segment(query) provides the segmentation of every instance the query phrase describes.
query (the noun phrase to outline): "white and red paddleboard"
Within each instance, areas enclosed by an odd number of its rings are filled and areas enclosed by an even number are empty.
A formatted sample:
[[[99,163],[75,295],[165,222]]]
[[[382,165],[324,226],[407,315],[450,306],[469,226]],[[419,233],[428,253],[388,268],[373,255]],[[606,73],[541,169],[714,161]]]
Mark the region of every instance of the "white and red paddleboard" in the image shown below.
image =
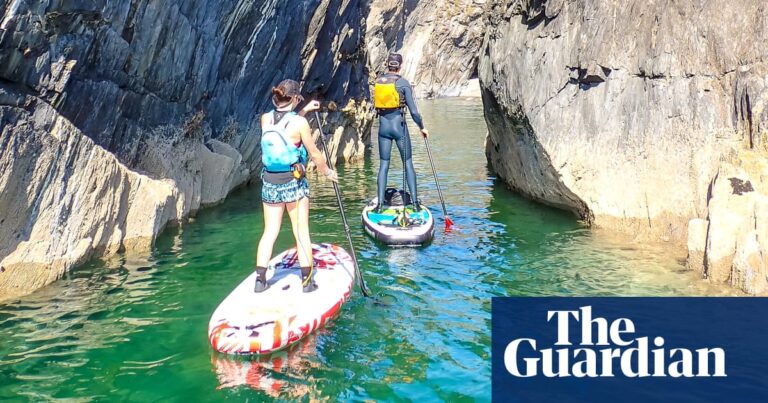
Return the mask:
[[[314,244],[313,251],[316,272],[314,277],[319,289],[303,294],[296,248],[292,248],[282,253],[270,261],[267,273],[269,288],[261,293],[254,293],[255,271],[233,290],[217,308],[210,319],[208,332],[210,344],[217,351],[232,354],[267,354],[289,346],[324,325],[338,313],[343,303],[349,298],[355,276],[352,258],[343,248],[331,244]]]

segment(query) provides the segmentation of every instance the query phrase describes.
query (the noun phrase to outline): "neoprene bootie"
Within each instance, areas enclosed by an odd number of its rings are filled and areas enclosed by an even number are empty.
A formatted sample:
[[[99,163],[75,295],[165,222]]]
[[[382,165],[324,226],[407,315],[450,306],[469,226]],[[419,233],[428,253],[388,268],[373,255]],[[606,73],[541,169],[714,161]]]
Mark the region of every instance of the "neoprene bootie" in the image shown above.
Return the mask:
[[[314,280],[314,272],[315,270],[311,267],[301,267],[301,278],[302,282],[303,292],[307,293],[310,292],[315,291],[318,287]]]
[[[256,268],[257,276],[254,288],[254,292],[259,293],[264,291],[268,289],[269,285],[266,279],[266,274],[267,268],[265,267],[257,266]]]

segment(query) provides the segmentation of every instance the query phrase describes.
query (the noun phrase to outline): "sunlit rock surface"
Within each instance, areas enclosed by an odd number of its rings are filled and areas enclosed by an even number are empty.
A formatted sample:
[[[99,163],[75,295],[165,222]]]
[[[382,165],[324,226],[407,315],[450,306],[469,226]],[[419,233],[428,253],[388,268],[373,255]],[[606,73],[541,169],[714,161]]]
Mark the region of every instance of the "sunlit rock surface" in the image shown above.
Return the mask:
[[[484,32],[483,15],[486,0],[439,0],[435,1],[413,0],[373,0],[368,18],[366,39],[372,73],[384,72],[387,53],[395,51],[402,53],[405,59],[402,74],[413,84],[415,96],[420,98],[448,96],[480,96],[477,77],[477,58]]]
[[[480,54],[479,74],[489,131],[487,154],[491,166],[512,188],[533,199],[571,211],[599,227],[619,230],[634,235],[637,241],[666,241],[677,245],[701,243],[701,233],[689,238],[687,231],[689,219],[711,217],[707,241],[708,257],[693,252],[694,259],[710,266],[701,272],[720,283],[745,277],[732,274],[733,242],[743,242],[719,232],[719,226],[739,225],[733,221],[748,220],[749,209],[730,210],[731,218],[712,208],[712,187],[722,162],[732,160],[748,150],[765,158],[768,90],[768,47],[759,45],[768,41],[768,11],[761,0],[734,3],[722,0],[695,2],[599,1],[589,0],[500,0],[489,3],[485,38]],[[764,248],[768,241],[757,238]]]

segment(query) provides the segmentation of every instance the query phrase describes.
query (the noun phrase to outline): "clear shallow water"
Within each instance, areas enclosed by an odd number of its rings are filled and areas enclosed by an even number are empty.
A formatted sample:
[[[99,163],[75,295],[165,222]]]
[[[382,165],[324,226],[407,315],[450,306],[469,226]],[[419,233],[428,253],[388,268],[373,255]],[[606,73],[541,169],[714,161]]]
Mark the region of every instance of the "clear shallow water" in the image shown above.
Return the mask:
[[[537,205],[509,193],[487,170],[483,147],[485,127],[479,100],[421,101],[422,112],[434,135],[431,141],[449,211],[458,228],[447,235],[439,230],[431,246],[415,249],[388,249],[365,236],[359,224],[359,213],[366,199],[375,194],[376,151],[342,170],[342,188],[362,269],[369,288],[390,306],[379,306],[363,299],[357,290],[334,323],[289,350],[264,361],[213,354],[207,340],[207,322],[216,305],[246,276],[255,261],[255,246],[262,226],[258,188],[243,189],[219,206],[201,212],[190,224],[164,232],[150,257],[121,256],[94,262],[69,274],[66,278],[18,301],[0,306],[0,399],[41,400],[60,397],[81,400],[261,401],[267,398],[317,400],[490,400],[490,298],[511,295],[675,295],[722,294],[728,291],[708,286],[683,269],[677,257],[660,247],[636,246],[594,234],[566,213]],[[326,183],[313,181],[313,241],[345,242],[332,188]],[[414,155],[422,199],[431,206],[442,229],[442,216],[422,141],[414,135]],[[401,183],[401,167],[394,157],[389,183]],[[290,228],[287,224],[275,251],[290,247]]]

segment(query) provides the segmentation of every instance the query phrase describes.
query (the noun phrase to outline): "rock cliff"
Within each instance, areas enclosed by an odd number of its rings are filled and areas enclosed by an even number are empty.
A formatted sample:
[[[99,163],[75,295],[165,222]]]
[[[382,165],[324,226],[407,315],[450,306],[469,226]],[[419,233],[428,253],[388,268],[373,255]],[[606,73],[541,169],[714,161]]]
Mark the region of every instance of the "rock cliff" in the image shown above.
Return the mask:
[[[146,249],[166,223],[180,220],[200,207],[221,201],[231,189],[254,177],[260,168],[258,115],[270,108],[269,88],[285,77],[303,80],[305,92],[344,106],[326,117],[326,132],[333,132],[338,158],[351,158],[360,153],[371,120],[367,106],[367,57],[363,39],[368,6],[363,0],[259,0],[89,1],[0,0],[0,253],[0,299],[26,293],[59,277],[66,269],[94,255],[132,249]]]
[[[486,0],[425,1],[415,0],[373,0],[368,18],[366,39],[372,73],[383,72],[387,54],[395,50],[404,55],[404,65],[402,73],[414,86],[415,95],[420,98],[448,96],[479,96],[477,77],[477,58],[484,32],[483,11]]]
[[[597,226],[633,233],[639,240],[664,240],[682,245],[687,241],[691,250],[689,264],[717,282],[730,282],[745,289],[764,287],[763,282],[748,281],[755,272],[764,277],[765,263],[746,274],[744,267],[767,256],[754,245],[768,246],[764,228],[754,220],[762,215],[761,197],[744,196],[752,201],[735,199],[731,179],[749,180],[732,170],[746,169],[743,155],[751,154],[765,159],[768,90],[768,48],[758,45],[768,40],[768,9],[760,0],[741,1],[738,7],[727,1],[674,2],[567,0],[496,0],[488,7],[486,32],[480,58],[479,73],[489,132],[486,151],[491,166],[512,188],[536,200],[572,211]],[[737,244],[747,245],[753,253],[737,253]],[[746,224],[741,230],[726,230],[742,221]],[[766,175],[766,171],[752,166],[753,175]],[[727,233],[727,240],[717,239]]]
[[[22,294],[57,279],[65,270],[93,256],[124,250],[146,250],[162,227],[221,199],[259,172],[258,114],[271,108],[267,89],[286,76],[304,81],[305,92],[341,106],[322,118],[337,160],[355,158],[367,142],[371,116],[367,101],[368,83],[391,50],[405,55],[404,75],[411,80],[419,97],[473,95],[474,76],[479,76],[489,133],[486,152],[491,166],[512,188],[534,199],[572,211],[596,226],[630,232],[640,241],[661,240],[689,247],[688,267],[715,281],[726,282],[752,293],[768,292],[768,162],[768,110],[768,48],[756,45],[768,40],[768,10],[759,0],[744,1],[737,7],[724,0],[659,4],[640,0],[599,2],[594,0],[462,0],[434,2],[415,0],[175,0],[166,2],[99,0],[0,0],[0,225],[0,299]]]

